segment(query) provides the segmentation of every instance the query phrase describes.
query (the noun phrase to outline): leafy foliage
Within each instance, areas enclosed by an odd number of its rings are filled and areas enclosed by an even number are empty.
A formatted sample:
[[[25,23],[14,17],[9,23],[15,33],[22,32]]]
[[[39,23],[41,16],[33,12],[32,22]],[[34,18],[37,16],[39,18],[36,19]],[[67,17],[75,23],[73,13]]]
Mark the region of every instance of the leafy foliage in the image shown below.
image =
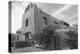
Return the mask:
[[[55,30],[56,29],[51,28],[51,26],[49,26],[45,28],[42,33],[37,34],[33,35],[33,41],[38,41],[36,42],[40,45],[42,45],[42,48],[47,48],[49,44],[52,37],[50,37],[54,34]]]
[[[78,47],[78,33],[75,31],[70,31],[66,33],[70,36],[70,39],[66,39],[66,41],[70,46],[71,44],[71,49],[77,49]]]

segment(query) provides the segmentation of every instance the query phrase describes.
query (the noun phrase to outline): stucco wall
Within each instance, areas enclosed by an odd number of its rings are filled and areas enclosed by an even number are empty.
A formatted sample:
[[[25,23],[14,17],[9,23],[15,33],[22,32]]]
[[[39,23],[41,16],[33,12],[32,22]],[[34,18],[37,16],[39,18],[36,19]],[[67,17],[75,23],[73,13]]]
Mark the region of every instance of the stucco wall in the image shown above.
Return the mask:
[[[34,16],[35,28],[35,32],[37,33],[41,33],[42,31],[45,27],[43,17],[43,15],[37,7],[35,7],[34,10]]]
[[[65,27],[65,25],[63,25],[63,23],[59,20],[54,17],[50,16],[50,15],[45,13],[45,12],[42,11],[41,13],[41,10],[35,5],[34,4],[33,8],[31,8],[23,14],[22,21],[22,31],[23,33],[27,32],[36,33],[41,33],[44,28],[49,25],[56,25],[60,26]],[[44,24],[44,20],[43,17],[46,17],[47,19],[47,25]],[[28,19],[28,26],[26,28],[25,23],[26,25],[26,19]],[[55,24],[56,21],[58,24]]]
[[[33,8],[29,10],[23,14],[22,21],[22,31],[23,33],[27,32],[31,32],[34,33],[34,8]],[[26,28],[26,19],[28,19],[28,26]]]

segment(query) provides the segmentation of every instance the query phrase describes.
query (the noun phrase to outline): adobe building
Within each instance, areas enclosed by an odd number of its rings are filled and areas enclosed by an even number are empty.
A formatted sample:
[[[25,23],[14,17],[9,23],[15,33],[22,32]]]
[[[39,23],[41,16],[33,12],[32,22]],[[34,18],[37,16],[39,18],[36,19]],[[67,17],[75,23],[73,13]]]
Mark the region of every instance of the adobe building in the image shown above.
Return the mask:
[[[69,26],[66,22],[59,20],[52,16],[44,12],[39,8],[38,8],[36,4],[34,4],[30,3],[25,10],[25,11],[22,18],[22,33],[29,33],[33,34],[37,33],[41,33],[44,28],[50,25],[54,26],[54,25],[58,27],[59,29],[59,27],[62,28],[67,28]]]
[[[29,38],[29,39],[32,39],[32,37],[31,37],[32,34],[38,34],[38,33],[42,33],[43,29],[45,29],[45,27],[47,27],[47,26],[52,26],[54,28],[54,26],[56,26],[56,29],[64,28],[65,29],[69,27],[69,24],[66,23],[67,22],[62,21],[55,18],[56,18],[46,13],[43,11],[41,9],[37,7],[37,5],[35,4],[30,3],[25,10],[23,16],[22,16],[22,28],[18,30],[18,32],[17,33],[19,37],[18,38],[20,41],[24,41],[27,40]],[[56,50],[57,48],[60,48],[60,44],[63,44],[64,45],[64,43],[62,43],[62,41],[60,42],[60,37],[58,37],[56,36],[56,39],[57,41],[55,41],[55,39],[54,39],[51,41],[50,47],[49,47],[50,49],[55,49],[55,46],[56,46]],[[25,34],[25,35],[21,35],[21,34]],[[55,42],[52,41],[55,41]],[[55,43],[55,42],[57,42]]]

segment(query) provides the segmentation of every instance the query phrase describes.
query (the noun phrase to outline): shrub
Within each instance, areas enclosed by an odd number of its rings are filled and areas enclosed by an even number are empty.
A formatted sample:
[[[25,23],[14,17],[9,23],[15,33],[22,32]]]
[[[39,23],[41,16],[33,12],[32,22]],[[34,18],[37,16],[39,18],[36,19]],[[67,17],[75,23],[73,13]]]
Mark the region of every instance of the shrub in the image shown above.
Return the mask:
[[[78,33],[75,31],[71,31],[73,30],[69,31],[65,34],[68,34],[70,38],[71,39],[66,39],[66,43],[70,45],[71,45],[71,49],[77,49],[78,47]]]
[[[42,45],[42,48],[47,48],[51,40],[52,36],[54,36],[54,33],[56,29],[55,30],[55,26],[54,28],[51,26],[49,26],[45,28],[42,33],[36,34],[35,34],[31,37],[33,37],[33,42],[35,42],[35,41],[40,45]]]

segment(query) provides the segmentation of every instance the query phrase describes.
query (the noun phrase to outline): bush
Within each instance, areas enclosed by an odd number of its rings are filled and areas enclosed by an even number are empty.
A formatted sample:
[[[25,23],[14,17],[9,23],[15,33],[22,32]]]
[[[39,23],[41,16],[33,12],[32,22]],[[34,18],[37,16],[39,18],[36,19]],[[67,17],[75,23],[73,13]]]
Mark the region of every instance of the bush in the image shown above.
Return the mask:
[[[31,43],[27,41],[17,41],[19,42],[15,42],[15,48],[19,48],[30,47],[31,45]]]
[[[77,49],[78,47],[78,33],[75,31],[69,31],[65,34],[68,34],[70,38],[71,39],[66,39],[66,43],[70,45],[71,45],[71,49]]]
[[[33,42],[35,42],[35,41],[40,45],[42,45],[41,49],[42,48],[47,48],[49,44],[51,41],[52,36],[54,36],[54,33],[56,29],[51,26],[49,26],[45,28],[42,33],[36,34],[35,34],[31,37],[33,37]]]

